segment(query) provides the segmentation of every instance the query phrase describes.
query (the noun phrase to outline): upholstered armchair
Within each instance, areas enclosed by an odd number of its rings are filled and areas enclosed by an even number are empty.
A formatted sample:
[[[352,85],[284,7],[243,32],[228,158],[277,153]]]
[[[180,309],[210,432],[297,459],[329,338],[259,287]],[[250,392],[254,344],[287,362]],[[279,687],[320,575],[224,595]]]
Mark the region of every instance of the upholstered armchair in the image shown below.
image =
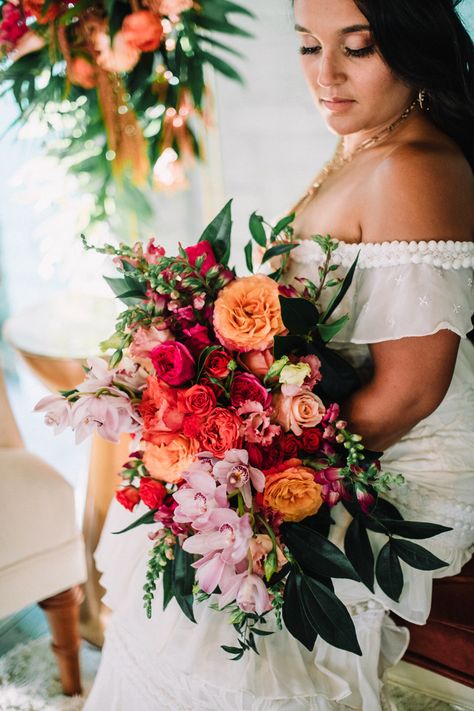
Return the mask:
[[[25,449],[8,401],[4,382],[0,373],[0,618],[10,615],[37,601],[47,614],[52,636],[52,646],[57,658],[61,680],[65,694],[71,695],[81,693],[79,666],[79,607],[82,597],[80,585],[87,578],[82,537],[76,526],[73,489],[58,472],[41,459]]]

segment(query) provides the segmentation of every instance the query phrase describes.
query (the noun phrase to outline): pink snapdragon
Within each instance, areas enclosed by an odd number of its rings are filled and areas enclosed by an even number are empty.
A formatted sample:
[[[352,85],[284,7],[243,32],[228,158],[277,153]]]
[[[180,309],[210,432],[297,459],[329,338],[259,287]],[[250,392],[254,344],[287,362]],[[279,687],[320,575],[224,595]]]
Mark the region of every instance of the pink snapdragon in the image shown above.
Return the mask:
[[[251,508],[252,502],[252,496],[251,483],[257,492],[263,492],[265,484],[265,475],[258,469],[249,465],[249,455],[247,450],[232,449],[226,452],[223,460],[217,462],[214,467],[214,475],[220,483],[224,485],[226,491],[230,494],[240,490],[246,506]]]
[[[46,425],[54,427],[54,434],[59,434],[67,427],[71,426],[72,416],[72,405],[65,397],[58,395],[51,395],[43,398],[37,403],[34,409],[35,412],[45,412],[45,421]]]
[[[337,504],[340,499],[349,499],[351,498],[346,490],[340,468],[336,467],[327,467],[326,469],[315,471],[314,475],[315,481],[322,486],[322,490],[321,494],[324,501],[331,507]]]

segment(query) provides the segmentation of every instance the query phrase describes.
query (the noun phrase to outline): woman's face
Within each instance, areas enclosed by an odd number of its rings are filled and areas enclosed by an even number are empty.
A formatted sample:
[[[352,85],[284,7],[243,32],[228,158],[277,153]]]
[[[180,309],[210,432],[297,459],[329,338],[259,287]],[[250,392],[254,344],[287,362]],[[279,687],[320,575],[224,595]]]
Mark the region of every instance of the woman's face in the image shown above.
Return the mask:
[[[413,90],[396,78],[382,58],[374,44],[368,21],[352,0],[294,0],[295,28],[300,39],[302,67],[313,97],[329,129],[340,136],[366,131],[373,131],[393,121],[406,109],[413,97]]]

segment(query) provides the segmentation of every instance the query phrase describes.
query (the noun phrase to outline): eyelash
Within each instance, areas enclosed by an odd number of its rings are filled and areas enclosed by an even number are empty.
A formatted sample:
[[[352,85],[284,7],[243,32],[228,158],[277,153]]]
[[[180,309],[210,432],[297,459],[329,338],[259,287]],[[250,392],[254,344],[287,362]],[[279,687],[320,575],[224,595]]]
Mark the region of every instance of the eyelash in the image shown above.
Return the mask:
[[[356,49],[344,48],[344,52],[346,56],[351,57],[366,57],[372,55],[375,51],[375,47],[376,46],[372,45],[367,47]],[[303,55],[316,54],[320,52],[321,47],[306,47],[302,46],[299,51]]]

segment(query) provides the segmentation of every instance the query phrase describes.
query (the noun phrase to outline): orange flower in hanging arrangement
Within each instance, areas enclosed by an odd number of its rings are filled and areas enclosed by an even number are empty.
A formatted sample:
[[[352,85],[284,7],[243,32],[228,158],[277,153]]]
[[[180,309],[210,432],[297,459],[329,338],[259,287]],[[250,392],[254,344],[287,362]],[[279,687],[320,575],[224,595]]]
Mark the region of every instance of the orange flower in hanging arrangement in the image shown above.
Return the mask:
[[[79,56],[71,59],[71,60],[67,65],[67,74],[70,82],[87,90],[95,87],[97,83],[97,74],[96,69],[91,62],[84,58]]]
[[[53,21],[64,10],[66,6],[58,2],[51,2],[48,8],[43,12],[45,0],[23,0],[23,9],[26,16],[30,15],[34,16],[39,24],[47,24]]]
[[[142,52],[148,52],[153,51],[159,47],[163,34],[163,27],[159,18],[152,12],[145,10],[141,10],[127,15],[123,21],[122,32],[126,41],[133,47]]]

